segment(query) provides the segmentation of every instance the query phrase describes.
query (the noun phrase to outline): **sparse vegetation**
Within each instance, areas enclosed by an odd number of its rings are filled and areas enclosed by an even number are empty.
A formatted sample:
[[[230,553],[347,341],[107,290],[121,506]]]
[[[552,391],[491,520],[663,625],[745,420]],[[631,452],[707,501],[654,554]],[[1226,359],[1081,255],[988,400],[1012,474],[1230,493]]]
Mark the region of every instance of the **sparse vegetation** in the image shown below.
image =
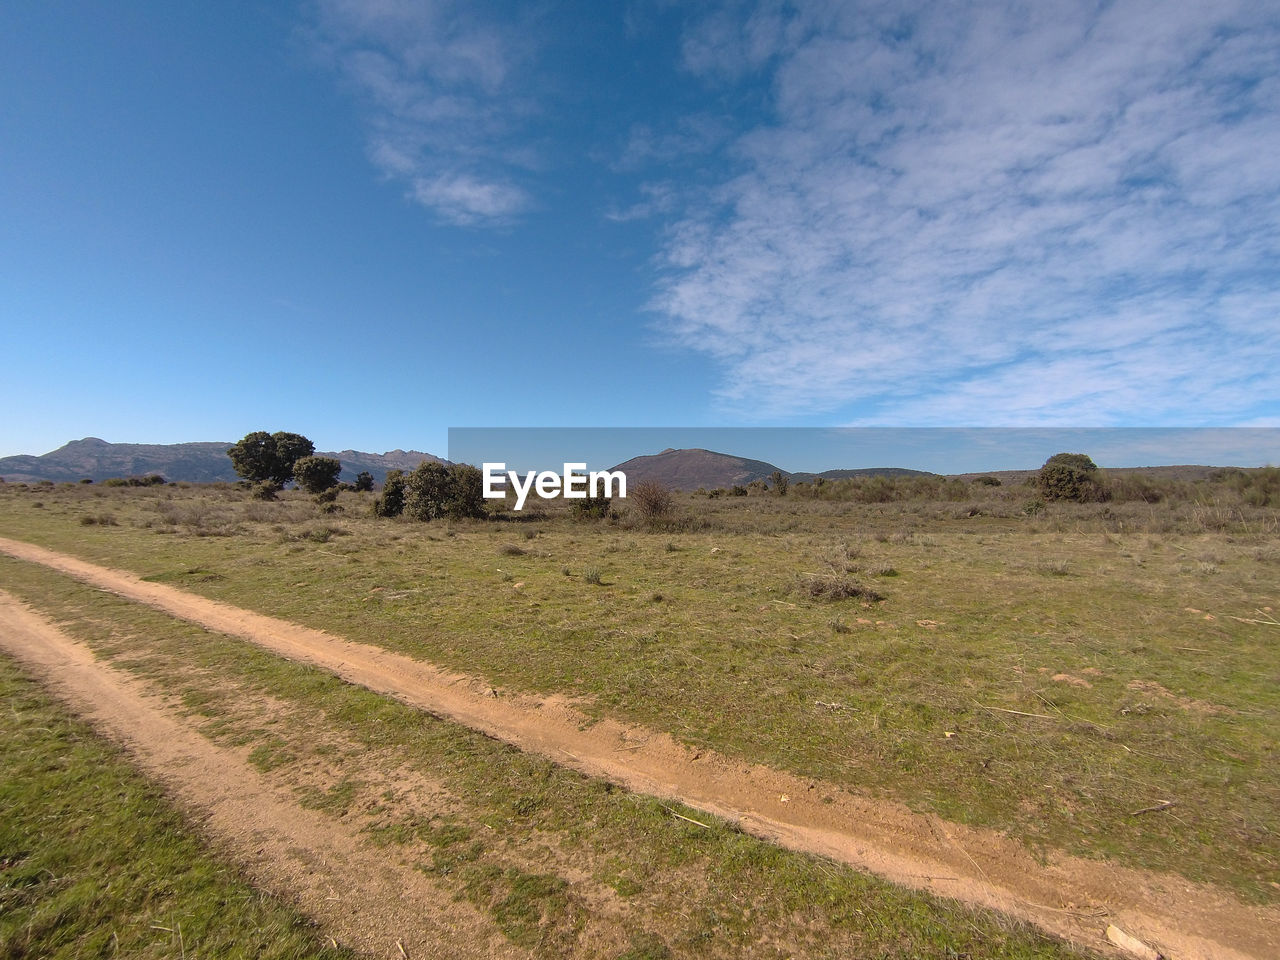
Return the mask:
[[[673,509],[700,525],[678,535],[621,521],[587,526],[571,521],[571,501],[547,501],[536,521],[537,548],[518,555],[502,548],[536,526],[511,515],[489,523],[443,517],[424,525],[372,521],[366,495],[340,491],[347,512],[334,519],[297,490],[262,504],[234,485],[131,487],[8,484],[0,489],[0,532],[174,582],[210,596],[421,656],[453,669],[483,673],[492,684],[570,695],[600,714],[646,723],[689,742],[860,790],[891,796],[944,817],[997,827],[1039,849],[1063,849],[1222,883],[1255,900],[1274,899],[1280,781],[1270,760],[1280,702],[1268,679],[1275,670],[1274,588],[1280,513],[1245,496],[1255,483],[1231,473],[1207,480],[1160,478],[1161,500],[1049,501],[1023,512],[1034,486],[963,483],[964,499],[949,500],[949,481],[889,478],[890,501],[809,497],[794,484],[787,497],[711,498],[673,493]],[[1177,783],[1177,817],[1116,817],[1148,805],[1151,784]],[[603,590],[582,587],[592,569],[609,583]],[[1052,717],[1048,721],[992,712],[987,706]],[[846,704],[847,710],[813,712],[815,702]],[[118,526],[80,523],[109,512]]]

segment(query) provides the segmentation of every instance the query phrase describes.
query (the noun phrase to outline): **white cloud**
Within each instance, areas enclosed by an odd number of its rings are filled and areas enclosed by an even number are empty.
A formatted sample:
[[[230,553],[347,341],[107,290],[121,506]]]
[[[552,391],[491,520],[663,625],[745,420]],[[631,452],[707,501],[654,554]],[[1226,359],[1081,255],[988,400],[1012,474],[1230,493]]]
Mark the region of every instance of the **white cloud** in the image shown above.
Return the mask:
[[[1259,4],[1119,0],[1104,6],[1061,2],[892,5],[797,3],[785,19],[772,4],[752,12],[732,7],[709,18],[684,45],[687,66],[713,82],[731,82],[749,70],[770,70],[773,115],[735,142],[738,169],[705,203],[685,209],[665,238],[666,278],[654,303],[671,338],[721,361],[723,405],[747,418],[844,411],[867,423],[1216,423],[1270,416],[1259,405],[1280,395],[1280,164],[1280,18]]]
[[[518,25],[485,19],[478,5],[443,0],[317,0],[312,33],[326,59],[349,82],[365,105],[370,161],[386,176],[405,183],[408,196],[434,211],[443,220],[461,225],[505,223],[531,205],[530,197],[518,181],[529,165],[529,154],[521,139],[523,123],[534,108],[519,88],[519,74],[529,59]]]

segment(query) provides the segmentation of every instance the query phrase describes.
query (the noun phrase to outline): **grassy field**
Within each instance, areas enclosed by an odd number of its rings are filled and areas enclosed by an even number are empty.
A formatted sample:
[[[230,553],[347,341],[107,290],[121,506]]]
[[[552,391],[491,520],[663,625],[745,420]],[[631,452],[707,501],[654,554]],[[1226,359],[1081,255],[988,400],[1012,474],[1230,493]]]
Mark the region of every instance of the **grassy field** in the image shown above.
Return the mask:
[[[1037,849],[1054,848],[1224,884],[1255,902],[1280,900],[1279,652],[1280,560],[1276,509],[1247,506],[1224,484],[1159,503],[1044,505],[1025,489],[971,486],[971,496],[951,500],[856,503],[770,497],[679,498],[679,515],[656,530],[622,522],[579,523],[553,508],[492,521],[419,523],[372,518],[370,497],[344,492],[333,511],[298,493],[262,503],[233,487],[27,487],[0,485],[0,532],[221,599],[485,676],[498,686],[574,695],[586,711],[638,721],[686,741],[907,803],[947,818],[1005,830]],[[1158,813],[1133,814],[1168,799],[1176,802]]]
[[[216,743],[241,749],[266,777],[291,789],[301,805],[324,813],[403,855],[457,898],[477,906],[511,941],[540,957],[587,956],[640,960],[682,957],[972,957],[1045,958],[1074,956],[1068,949],[1008,919],[909,892],[831,862],[784,851],[698,812],[622,791],[336,679],[27,564],[0,557],[0,574],[7,589],[34,604],[104,659],[167,690]],[[161,902],[139,920],[183,924],[189,949],[206,930],[207,910]],[[85,890],[119,886],[114,874],[140,857],[132,850],[108,847],[92,854],[97,869],[80,884]],[[119,820],[86,803],[69,844],[105,844]],[[5,742],[14,754],[33,727],[68,723],[46,705],[34,713],[23,700],[19,726],[6,719]],[[74,766],[61,775],[76,786],[59,811],[97,793],[100,779],[126,776]],[[39,889],[25,896],[49,919],[49,933],[30,939],[30,950],[0,956],[44,955],[65,914],[41,903]],[[24,872],[52,862],[64,876],[63,848],[44,849],[51,839],[28,830],[17,845],[40,854]],[[105,932],[129,908],[109,900],[81,924]],[[63,783],[32,781],[22,789],[33,820],[49,812],[38,791]],[[168,889],[170,863],[150,864],[135,885]],[[17,778],[42,762],[64,766],[59,753],[13,766]],[[122,837],[127,841],[149,830],[155,819],[139,816]],[[200,942],[202,956],[228,955]],[[67,738],[55,733],[50,752]]]

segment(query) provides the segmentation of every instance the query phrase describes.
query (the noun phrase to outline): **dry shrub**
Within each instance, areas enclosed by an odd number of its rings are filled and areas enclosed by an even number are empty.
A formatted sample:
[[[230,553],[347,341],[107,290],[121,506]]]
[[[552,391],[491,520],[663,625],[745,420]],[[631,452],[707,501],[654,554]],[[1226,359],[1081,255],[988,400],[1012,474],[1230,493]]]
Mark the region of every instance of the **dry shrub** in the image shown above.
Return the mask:
[[[648,480],[638,483],[628,494],[628,498],[637,514],[643,520],[649,522],[665,518],[673,511],[675,503],[674,494],[664,486],[656,481]]]
[[[885,597],[874,590],[846,576],[834,574],[818,574],[801,577],[796,587],[797,591],[816,599],[833,601],[854,598],[872,602],[882,601]]]

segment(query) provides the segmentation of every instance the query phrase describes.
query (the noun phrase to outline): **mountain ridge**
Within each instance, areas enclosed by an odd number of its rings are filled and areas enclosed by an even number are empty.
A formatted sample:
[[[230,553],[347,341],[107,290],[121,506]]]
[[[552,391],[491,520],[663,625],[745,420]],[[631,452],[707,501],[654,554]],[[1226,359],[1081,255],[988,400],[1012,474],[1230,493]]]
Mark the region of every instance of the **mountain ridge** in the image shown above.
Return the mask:
[[[666,449],[659,453],[635,457],[611,468],[625,472],[630,484],[652,480],[675,490],[712,489],[746,485],[756,480],[767,480],[776,471],[792,482],[812,481],[816,477],[830,480],[860,476],[926,476],[928,472],[898,467],[876,467],[828,470],[821,473],[787,471],[769,462],[736,456],[699,448]]]
[[[0,477],[11,482],[76,482],[87,478],[96,482],[110,478],[158,474],[171,481],[206,482],[235,481],[239,479],[227,454],[234,442],[192,442],[173,444],[146,444],[112,443],[96,437],[84,437],[42,455],[19,455],[0,458]],[[425,460],[447,463],[444,459],[429,453],[396,449],[381,454],[350,450],[335,452],[317,451],[316,455],[337,458],[342,464],[341,480],[351,483],[361,471],[368,471],[379,484],[390,469],[411,470]]]

